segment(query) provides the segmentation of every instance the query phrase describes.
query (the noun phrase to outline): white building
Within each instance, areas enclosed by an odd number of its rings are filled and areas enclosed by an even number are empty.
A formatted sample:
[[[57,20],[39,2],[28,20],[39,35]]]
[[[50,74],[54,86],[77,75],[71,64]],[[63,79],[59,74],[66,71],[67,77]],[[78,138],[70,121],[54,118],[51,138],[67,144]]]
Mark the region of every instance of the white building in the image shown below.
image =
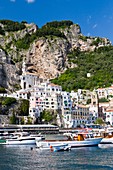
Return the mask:
[[[40,113],[39,109],[35,107],[36,108],[29,108],[29,116],[33,118],[33,119],[36,118],[40,118]]]
[[[61,103],[62,105],[61,100],[62,100],[61,97],[61,90],[62,90],[61,86],[55,85],[49,82],[44,82],[46,83],[41,83],[39,86],[35,87],[33,92],[31,93],[30,102],[30,108],[37,108],[37,106],[40,112],[41,112],[45,109],[46,110],[57,110],[61,108]]]
[[[101,98],[107,98],[105,99],[109,98],[112,99],[113,97],[113,84],[112,86],[105,88],[99,88],[97,89],[98,97]]]
[[[70,93],[65,91],[63,91],[61,92],[62,98],[62,105],[64,109],[69,109],[70,111],[72,107],[72,103]]]
[[[28,72],[26,66],[25,62],[23,62],[22,75],[20,77],[21,81],[21,85],[20,83],[22,89],[27,89],[32,88],[37,85],[41,83],[39,82],[42,82],[42,78],[41,80],[36,73],[32,73]]]
[[[72,110],[66,109],[62,109],[63,121],[63,126],[66,128],[70,128],[74,127],[74,128],[78,126],[80,126],[84,124],[89,123],[90,115],[89,111],[89,107],[87,106],[81,105],[80,105],[76,106],[77,107],[70,109]]]
[[[90,114],[89,110],[89,106],[82,105],[78,105],[78,107],[77,105],[75,110],[73,110],[72,115],[73,122],[73,126],[76,127],[80,125],[85,124],[89,122]]]
[[[110,125],[112,125],[113,127],[113,108],[111,109],[107,109],[106,112],[106,122],[108,123],[109,121]]]
[[[32,87],[33,88],[35,86],[39,84],[40,80],[38,76],[36,75],[38,74],[32,73],[26,72],[26,73],[21,75],[20,77],[21,81],[21,85],[22,89],[28,89]]]
[[[106,109],[105,114],[106,112],[106,122],[109,122],[111,126],[112,124],[113,126],[113,99],[109,102],[109,105]]]

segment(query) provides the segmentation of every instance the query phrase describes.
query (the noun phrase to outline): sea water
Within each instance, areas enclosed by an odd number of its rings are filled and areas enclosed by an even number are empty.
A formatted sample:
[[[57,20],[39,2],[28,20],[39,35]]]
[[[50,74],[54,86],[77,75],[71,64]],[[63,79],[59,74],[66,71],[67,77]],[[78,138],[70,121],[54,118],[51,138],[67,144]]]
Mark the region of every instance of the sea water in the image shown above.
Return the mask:
[[[9,146],[3,145],[5,146],[0,145],[0,170],[113,170],[113,145],[99,145],[99,147],[85,147],[72,149],[71,151],[56,152],[52,152],[49,150],[44,150],[36,149],[35,146],[31,150],[31,146]]]

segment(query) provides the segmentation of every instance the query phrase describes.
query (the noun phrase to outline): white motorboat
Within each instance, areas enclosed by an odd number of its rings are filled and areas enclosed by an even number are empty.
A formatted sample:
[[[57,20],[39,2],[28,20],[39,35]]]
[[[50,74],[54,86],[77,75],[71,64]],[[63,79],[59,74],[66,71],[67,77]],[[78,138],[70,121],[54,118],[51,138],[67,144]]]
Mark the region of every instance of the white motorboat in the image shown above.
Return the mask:
[[[101,144],[113,144],[113,137],[109,138],[103,138],[100,143]]]
[[[62,144],[58,145],[52,145],[50,146],[50,150],[56,152],[63,151],[67,151],[71,150],[71,147],[67,144]]]
[[[105,133],[104,135],[105,137],[101,140],[101,144],[113,144],[113,132],[108,132],[110,133]]]
[[[45,138],[41,135],[30,135],[29,133],[25,132],[17,132],[19,133],[15,133],[13,137],[10,139],[6,139],[6,143],[4,144],[9,145],[35,145],[36,144],[36,140],[39,141],[44,139]]]
[[[48,149],[51,147],[49,146],[59,145],[63,145],[68,144],[71,148],[82,147],[94,146],[98,146],[98,143],[99,145],[102,139],[102,137],[94,138],[93,136],[89,136],[89,138],[87,133],[87,138],[84,138],[83,134],[78,134],[78,138],[75,140],[58,140],[60,141],[56,140],[51,140],[37,141],[36,139],[36,144],[38,148],[43,149]]]

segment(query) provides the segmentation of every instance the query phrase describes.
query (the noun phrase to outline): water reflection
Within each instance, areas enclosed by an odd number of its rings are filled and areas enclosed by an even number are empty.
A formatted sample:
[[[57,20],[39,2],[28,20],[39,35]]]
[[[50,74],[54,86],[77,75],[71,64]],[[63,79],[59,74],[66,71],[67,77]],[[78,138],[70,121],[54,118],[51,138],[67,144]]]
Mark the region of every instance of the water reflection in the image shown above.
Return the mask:
[[[113,144],[99,144],[99,146],[97,147],[102,148],[113,148]]]
[[[0,147],[0,170],[33,170],[60,170],[91,170],[102,170],[113,170],[113,165],[112,158],[113,148],[109,148],[91,147],[77,148],[73,149],[69,152],[50,152],[50,150],[42,150],[34,148],[31,151],[29,146],[24,146],[19,147]]]

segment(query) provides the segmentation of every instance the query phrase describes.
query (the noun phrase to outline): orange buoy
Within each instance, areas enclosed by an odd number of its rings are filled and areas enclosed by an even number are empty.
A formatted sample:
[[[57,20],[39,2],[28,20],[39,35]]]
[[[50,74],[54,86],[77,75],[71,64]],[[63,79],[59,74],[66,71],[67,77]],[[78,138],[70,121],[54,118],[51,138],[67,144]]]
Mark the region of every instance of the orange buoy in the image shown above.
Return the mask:
[[[52,149],[53,148],[50,144],[50,149]]]

